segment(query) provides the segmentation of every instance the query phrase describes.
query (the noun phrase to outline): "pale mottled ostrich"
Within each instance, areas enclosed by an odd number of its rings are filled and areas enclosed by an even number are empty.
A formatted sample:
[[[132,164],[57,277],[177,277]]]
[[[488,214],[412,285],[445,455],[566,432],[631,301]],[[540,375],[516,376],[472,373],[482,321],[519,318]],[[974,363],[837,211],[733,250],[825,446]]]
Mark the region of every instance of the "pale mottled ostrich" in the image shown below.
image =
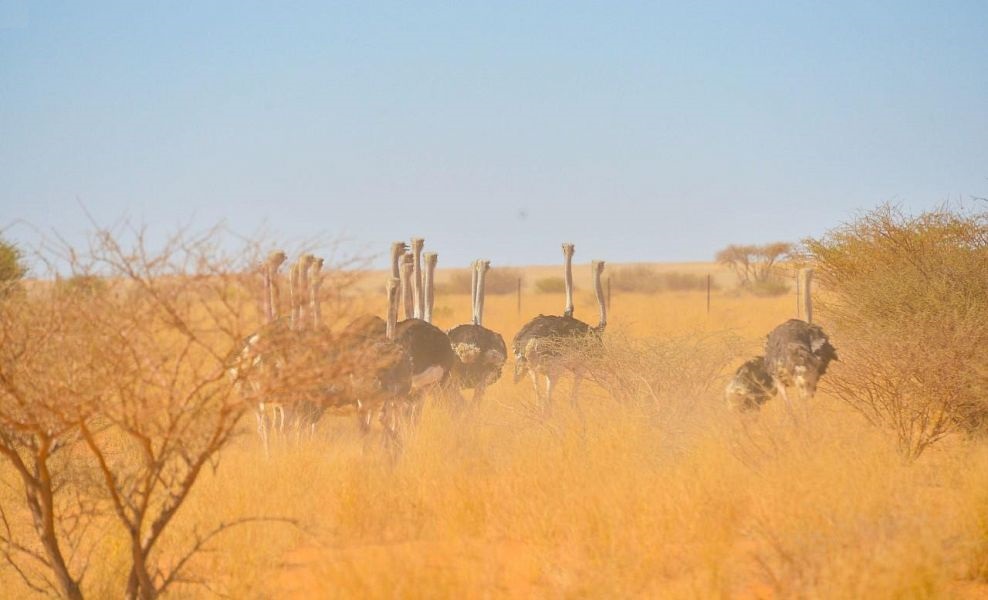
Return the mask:
[[[503,337],[498,333],[483,326],[483,311],[486,274],[490,267],[490,261],[478,260],[473,263],[472,286],[471,295],[473,302],[471,323],[456,326],[448,332],[450,343],[459,360],[454,370],[455,383],[462,389],[474,389],[473,402],[477,403],[482,399],[487,386],[492,385],[500,378],[507,355],[507,350]]]
[[[786,387],[795,386],[801,399],[805,400],[813,397],[820,379],[825,373],[830,362],[837,359],[836,351],[821,327],[812,323],[812,296],[811,292],[812,270],[805,269],[801,272],[802,286],[802,302],[807,321],[791,319],[774,328],[767,336],[764,357],[752,358],[740,367],[724,392],[729,406],[743,411],[756,408],[777,394],[782,396],[791,415],[793,407]]]
[[[596,327],[573,318],[572,261],[574,245],[566,243],[563,247],[565,265],[566,305],[563,316],[553,316],[539,315],[524,325],[513,339],[513,350],[515,357],[515,382],[520,381],[527,371],[532,381],[537,397],[543,404],[543,410],[548,414],[551,410],[552,392],[560,376],[567,371],[573,373],[574,379],[571,400],[575,406],[578,398],[578,390],[583,374],[582,360],[572,352],[588,342],[599,342],[607,323],[607,308],[604,300],[601,278],[605,263],[601,261],[593,261],[592,266],[595,294],[599,308],[599,321]],[[545,379],[545,394],[543,399],[539,377]]]

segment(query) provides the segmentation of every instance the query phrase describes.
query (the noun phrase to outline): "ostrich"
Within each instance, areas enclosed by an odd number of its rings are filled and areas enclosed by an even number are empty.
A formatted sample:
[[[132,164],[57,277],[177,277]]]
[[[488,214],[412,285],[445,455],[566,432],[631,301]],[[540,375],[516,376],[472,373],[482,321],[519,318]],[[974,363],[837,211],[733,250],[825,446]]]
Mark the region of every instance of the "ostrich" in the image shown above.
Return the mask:
[[[828,337],[821,327],[812,323],[812,297],[811,292],[812,270],[804,269],[800,275],[803,280],[802,293],[802,302],[807,321],[791,319],[774,328],[767,336],[764,357],[756,357],[745,362],[737,371],[724,392],[729,406],[742,410],[754,409],[778,393],[784,400],[791,415],[793,408],[786,387],[795,385],[801,398],[805,400],[814,397],[819,380],[825,373],[830,362],[837,359],[836,349],[831,345]]]
[[[438,384],[444,386],[448,382],[457,359],[446,333],[425,319],[410,317],[396,324],[395,341],[404,348],[411,358],[413,366],[413,380],[412,385],[413,393],[424,390]],[[411,255],[405,255],[405,261],[402,265],[401,273],[406,301],[412,296],[411,283],[414,261],[407,260]],[[424,300],[412,299],[406,306],[406,316],[411,303],[418,303],[425,306]],[[434,269],[437,258],[434,253],[430,253],[431,270]],[[429,275],[430,284],[434,277]]]
[[[411,357],[395,340],[398,312],[400,282],[392,276],[387,283],[388,308],[384,332],[379,331],[376,327],[350,328],[339,337],[339,349],[353,360],[354,367],[349,371],[348,394],[357,405],[361,429],[366,436],[370,431],[374,415],[378,414],[387,434],[388,443],[394,451],[400,448],[401,414],[407,414],[408,395],[412,386],[412,366]]]
[[[259,434],[262,438],[266,455],[268,451],[268,432],[271,425],[280,426],[285,421],[284,405],[280,398],[268,395],[267,385],[260,383],[276,380],[285,363],[278,354],[278,350],[289,336],[296,313],[294,302],[288,319],[278,315],[279,294],[277,279],[278,271],[287,258],[284,252],[276,251],[271,253],[262,268],[264,285],[262,302],[265,321],[260,329],[246,338],[233,360],[237,363],[229,369],[230,376],[235,379],[242,396],[256,399],[256,413]],[[290,277],[291,283],[297,283],[297,266],[293,265]],[[297,290],[289,290],[293,298],[297,295]]]
[[[604,261],[592,261],[592,268],[595,294],[599,308],[599,321],[596,327],[573,318],[572,268],[573,244],[566,243],[562,245],[565,262],[566,304],[563,316],[553,316],[539,315],[525,324],[513,339],[513,349],[515,357],[515,380],[516,384],[528,371],[539,400],[543,402],[543,408],[547,414],[551,409],[552,392],[559,378],[565,370],[575,374],[571,400],[576,406],[579,385],[582,378],[582,366],[579,358],[568,356],[571,350],[588,340],[599,341],[607,325],[607,309],[604,301],[601,277],[605,265]],[[543,400],[538,377],[545,377],[545,396]]]
[[[456,326],[448,332],[450,342],[459,359],[454,370],[455,381],[462,389],[474,388],[473,402],[477,404],[482,398],[487,386],[493,384],[500,378],[507,355],[506,345],[501,335],[483,326],[483,309],[486,272],[490,267],[490,261],[478,260],[473,263],[472,289],[471,293],[473,302],[471,323]]]

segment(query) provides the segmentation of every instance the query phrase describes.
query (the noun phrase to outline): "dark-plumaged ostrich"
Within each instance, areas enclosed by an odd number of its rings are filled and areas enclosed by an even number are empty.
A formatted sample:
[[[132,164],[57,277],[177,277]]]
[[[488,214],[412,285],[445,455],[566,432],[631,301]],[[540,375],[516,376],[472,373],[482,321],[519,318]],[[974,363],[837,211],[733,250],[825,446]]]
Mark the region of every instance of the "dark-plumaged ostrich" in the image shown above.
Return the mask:
[[[426,309],[425,290],[420,287],[419,292],[423,295],[422,299],[415,298],[413,286],[415,262],[412,255],[406,254],[400,266],[401,283],[405,305],[406,318],[396,325],[395,341],[404,348],[411,358],[413,368],[412,393],[417,395],[434,388],[446,390],[454,367],[458,359],[451,346],[447,334],[426,319],[407,317],[410,308],[419,305]],[[429,254],[433,270],[437,259],[434,253]],[[428,275],[429,282],[433,279],[433,275]],[[431,305],[428,310],[431,320]]]
[[[566,305],[562,316],[540,315],[525,324],[513,339],[513,350],[515,358],[515,380],[516,384],[527,372],[531,379],[537,396],[547,414],[551,411],[552,393],[559,378],[564,372],[570,372],[575,376],[570,400],[576,405],[578,397],[578,390],[584,371],[583,362],[578,351],[583,344],[599,342],[607,324],[607,308],[604,300],[601,276],[605,265],[604,261],[592,261],[594,291],[599,307],[599,320],[597,326],[592,326],[573,317],[572,260],[575,250],[573,244],[566,243],[562,245],[564,257],[564,276],[566,292]],[[545,392],[543,397],[539,378],[545,380]]]
[[[431,298],[435,294],[430,290],[426,293],[426,282],[431,283],[437,258],[434,253],[426,254],[427,270],[423,278],[423,285],[419,291],[430,299],[423,298],[422,305],[428,319],[418,319],[414,317],[414,308],[417,304],[413,281],[415,265],[414,255],[407,254],[408,245],[403,242],[394,242],[391,247],[391,271],[394,279],[399,282],[400,295],[406,318],[395,325],[395,341],[409,356],[413,366],[412,395],[419,399],[424,392],[448,381],[453,367],[457,359],[444,332],[430,323],[432,310]],[[349,324],[343,332],[348,335],[384,335],[386,322],[375,316],[361,316]],[[416,243],[425,243],[416,237]]]
[[[486,273],[490,267],[490,261],[478,260],[473,263],[471,298],[472,297],[472,323],[458,325],[448,332],[450,343],[459,360],[454,369],[454,383],[462,389],[474,389],[473,402],[479,402],[483,397],[486,387],[493,384],[500,378],[507,355],[507,350],[503,337],[498,333],[483,326],[483,313]]]
[[[351,368],[348,373],[347,395],[356,404],[361,430],[365,435],[370,433],[374,417],[378,415],[385,431],[388,444],[393,451],[400,451],[403,417],[411,412],[408,406],[412,382],[412,361],[405,349],[395,342],[398,316],[400,283],[398,279],[391,277],[387,282],[388,309],[383,331],[377,327],[377,321],[363,320],[362,325],[349,327],[339,336],[338,347],[340,354],[349,357]]]
[[[745,362],[737,371],[725,390],[725,394],[729,407],[741,410],[755,409],[777,394],[782,396],[791,415],[794,408],[786,388],[795,386],[802,401],[814,397],[820,379],[825,373],[831,361],[837,360],[836,350],[821,326],[812,323],[812,297],[811,292],[812,270],[806,268],[799,274],[802,281],[802,303],[807,320],[790,319],[773,329],[767,336],[764,357],[756,357]]]

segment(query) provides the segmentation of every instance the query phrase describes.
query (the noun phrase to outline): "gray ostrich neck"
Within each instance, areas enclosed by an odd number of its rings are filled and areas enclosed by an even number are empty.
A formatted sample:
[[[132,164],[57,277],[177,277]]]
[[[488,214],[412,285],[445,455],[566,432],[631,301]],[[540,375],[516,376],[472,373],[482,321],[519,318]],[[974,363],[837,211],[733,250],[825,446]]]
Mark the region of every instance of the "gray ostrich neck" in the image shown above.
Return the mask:
[[[412,283],[414,298],[414,306],[413,316],[416,318],[424,318],[424,307],[425,303],[423,286],[422,257],[424,242],[423,238],[412,238],[411,245],[413,256],[413,262]]]
[[[323,259],[319,258],[311,261],[309,278],[310,286],[310,315],[313,327],[318,328],[321,324],[321,313],[320,294],[321,278],[320,274],[323,263]]]
[[[564,312],[564,316],[568,317],[572,317],[574,312],[573,289],[572,261],[573,253],[573,246],[570,244],[564,244],[563,248],[564,254],[564,277],[566,301]]]
[[[594,279],[594,290],[599,309],[599,321],[597,329],[601,331],[606,327],[607,321],[607,308],[604,296],[601,278],[604,267],[604,261],[594,261],[592,266]]]
[[[812,289],[813,269],[808,268],[800,270],[800,274],[802,281],[802,286],[801,290],[802,296],[802,304],[806,322],[812,324],[813,320],[812,303]]]
[[[471,275],[471,322],[476,325],[479,324],[479,319],[477,311],[477,301],[478,279],[478,261],[476,259],[471,265],[472,270]]]
[[[388,305],[386,327],[386,337],[390,340],[394,340],[398,314],[398,290],[401,282],[396,278],[391,278],[387,284]]]
[[[404,242],[393,242],[391,248],[391,276],[393,279],[400,280],[400,264],[404,254],[406,246]]]
[[[427,323],[432,323],[434,309],[435,295],[435,270],[438,258],[435,253],[426,253],[425,258],[424,293],[423,318]]]
[[[414,318],[414,296],[411,282],[412,266],[411,262],[403,261],[401,265],[401,295],[404,308],[404,318],[409,319]]]
[[[268,262],[263,271],[263,307],[265,322],[269,324],[275,320],[274,307],[274,290],[273,283],[274,275],[272,265]]]
[[[290,324],[292,329],[298,329],[300,326],[300,302],[298,286],[299,275],[298,268],[298,263],[291,265],[289,273],[290,318]]]
[[[479,326],[483,326],[483,319],[485,296],[486,273],[489,268],[489,262],[485,261],[478,261],[476,268],[477,275],[476,312],[475,324]]]

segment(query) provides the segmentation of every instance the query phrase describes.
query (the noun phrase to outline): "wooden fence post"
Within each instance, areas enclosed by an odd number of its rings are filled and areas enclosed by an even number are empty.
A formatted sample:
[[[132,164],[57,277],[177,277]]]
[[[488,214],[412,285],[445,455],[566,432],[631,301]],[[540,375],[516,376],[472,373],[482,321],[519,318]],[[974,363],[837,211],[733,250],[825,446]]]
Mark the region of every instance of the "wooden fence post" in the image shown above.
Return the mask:
[[[517,312],[520,317],[522,308],[522,279],[518,277],[517,284]]]

